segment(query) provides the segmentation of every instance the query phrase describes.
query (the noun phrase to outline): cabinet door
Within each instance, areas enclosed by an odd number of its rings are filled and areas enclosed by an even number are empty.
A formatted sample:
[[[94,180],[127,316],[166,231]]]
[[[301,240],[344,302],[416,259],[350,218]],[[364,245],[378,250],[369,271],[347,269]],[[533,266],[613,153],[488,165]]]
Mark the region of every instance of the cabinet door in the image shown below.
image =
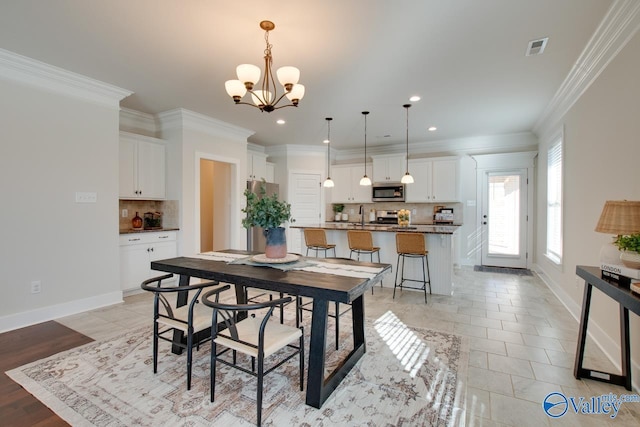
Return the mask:
[[[331,177],[334,182],[334,186],[331,190],[331,201],[334,203],[352,203],[351,180],[351,168],[348,166],[340,166],[331,168]]]
[[[458,164],[457,160],[442,160],[433,162],[432,185],[432,199],[435,201],[459,201],[458,182]]]
[[[121,290],[131,290],[139,287],[142,282],[151,277],[150,271],[149,250],[149,245],[143,244],[138,245],[120,246],[120,268]]]
[[[247,155],[247,178],[250,180],[261,180],[267,178],[266,156],[265,154],[248,152]]]
[[[372,199],[372,191],[371,186],[362,186],[359,184],[360,180],[363,176],[365,170],[363,166],[354,166],[351,168],[352,176],[352,192],[353,202],[358,203],[371,203]],[[367,165],[366,172],[367,175],[370,179],[372,175],[372,167],[369,165]]]
[[[160,199],[165,199],[165,147],[162,145],[144,141],[138,141],[138,184],[139,196],[143,198]]]
[[[387,164],[386,159],[377,158],[373,158],[373,179],[372,177],[373,182],[384,182],[388,181]]]
[[[131,198],[138,197],[137,190],[137,178],[136,173],[137,169],[136,162],[136,141],[124,138],[121,138],[119,145],[119,198]]]
[[[412,160],[409,164],[409,171],[414,179],[414,183],[406,185],[406,193],[405,202],[432,202],[432,162],[427,160]]]
[[[400,156],[389,157],[387,160],[387,171],[389,178],[389,182],[400,182],[402,178],[406,171],[406,160],[405,162],[406,157],[404,155]]]
[[[266,162],[266,174],[265,178],[267,182],[271,182],[271,183],[275,182],[275,165],[274,163]]]

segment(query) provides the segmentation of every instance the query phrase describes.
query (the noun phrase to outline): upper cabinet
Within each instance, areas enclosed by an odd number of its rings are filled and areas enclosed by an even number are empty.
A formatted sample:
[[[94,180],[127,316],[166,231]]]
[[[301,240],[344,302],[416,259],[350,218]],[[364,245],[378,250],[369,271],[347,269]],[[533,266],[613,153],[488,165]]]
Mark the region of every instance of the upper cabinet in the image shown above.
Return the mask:
[[[426,202],[430,203],[445,202],[458,202],[460,198],[459,185],[459,159],[452,157],[447,157],[443,158],[417,159],[409,160],[409,171],[414,179],[414,184],[406,184],[406,202]]]
[[[405,166],[406,158],[404,154],[400,155],[394,155],[372,156],[373,162],[373,176],[372,181],[376,183],[381,182],[400,182],[401,179],[405,172],[404,168]]]
[[[275,165],[274,163],[266,162],[266,174],[265,178],[267,182],[275,183]]]
[[[165,142],[159,139],[124,132],[120,132],[119,157],[119,197],[123,199],[162,199],[166,198],[165,165],[166,151]]]
[[[331,177],[334,182],[331,199],[333,203],[370,203],[372,197],[371,186],[360,186],[359,182],[363,175],[364,171],[363,165],[339,165],[331,167]],[[367,165],[367,174],[370,178],[372,171],[370,165]]]
[[[265,153],[261,153],[252,151],[247,151],[247,180],[260,180],[264,179],[269,182],[267,178],[267,164],[266,160],[267,156]]]

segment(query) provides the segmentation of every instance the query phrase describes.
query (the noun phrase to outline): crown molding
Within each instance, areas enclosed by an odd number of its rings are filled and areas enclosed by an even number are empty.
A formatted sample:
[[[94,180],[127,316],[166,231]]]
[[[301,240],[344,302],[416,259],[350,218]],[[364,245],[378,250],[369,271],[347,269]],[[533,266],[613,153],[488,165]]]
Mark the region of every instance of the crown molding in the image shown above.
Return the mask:
[[[290,155],[302,155],[306,156],[311,155],[319,155],[326,156],[326,145],[321,146],[313,145],[302,145],[291,144],[287,145],[270,146],[266,148],[266,152],[269,156],[278,157],[284,157]],[[334,151],[332,148],[331,150],[333,153]]]
[[[69,71],[0,48],[0,78],[16,81],[26,85],[36,87],[113,108],[119,108],[119,101],[133,93],[133,92]]]
[[[142,133],[151,136],[156,136],[158,127],[156,116],[151,114],[141,112],[136,110],[124,108],[120,108],[120,130],[136,133]]]
[[[551,131],[562,119],[569,110],[636,33],[640,27],[640,2],[636,0],[615,0],[566,78],[532,129],[538,136],[542,136]]]
[[[232,125],[228,123],[185,109],[179,108],[160,113],[157,115],[159,122],[161,131],[176,129],[192,130],[208,134],[212,136],[247,142],[247,138],[254,134],[254,131]]]

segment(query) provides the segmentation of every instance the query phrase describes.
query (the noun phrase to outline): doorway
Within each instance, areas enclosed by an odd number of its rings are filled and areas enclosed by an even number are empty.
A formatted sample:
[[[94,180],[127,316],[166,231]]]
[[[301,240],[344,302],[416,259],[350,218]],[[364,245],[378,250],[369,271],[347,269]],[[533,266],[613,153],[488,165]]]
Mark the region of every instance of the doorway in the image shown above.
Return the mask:
[[[200,158],[200,237],[200,252],[220,250],[231,247],[231,235],[229,226],[231,217],[231,201],[229,188],[231,188],[232,170],[231,164],[218,161]]]
[[[321,173],[310,173],[292,172],[290,175],[291,188],[290,189],[290,201],[292,208],[291,212],[292,216],[295,220],[295,225],[312,225],[321,223],[324,217],[323,213],[324,198],[321,183]],[[290,249],[291,252],[301,253],[304,246],[301,236],[302,234],[299,229],[290,229],[288,240],[291,244]]]
[[[482,215],[482,265],[517,268],[526,268],[527,264],[527,173],[526,168],[508,171],[486,171],[483,178]]]
[[[483,266],[529,269],[534,261],[529,256],[533,251],[533,187],[536,152],[521,152],[473,156],[477,163],[477,190],[479,205],[477,212],[477,225],[480,238],[479,246],[480,253],[476,260]]]

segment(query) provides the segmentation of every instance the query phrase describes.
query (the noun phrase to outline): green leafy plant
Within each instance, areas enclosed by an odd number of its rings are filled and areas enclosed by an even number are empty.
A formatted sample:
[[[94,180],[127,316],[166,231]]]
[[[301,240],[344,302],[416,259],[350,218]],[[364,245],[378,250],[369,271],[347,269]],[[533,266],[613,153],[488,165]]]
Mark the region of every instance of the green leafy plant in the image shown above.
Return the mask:
[[[635,234],[627,235],[621,235],[617,237],[614,243],[621,251],[628,251],[640,253],[640,232]]]
[[[344,211],[345,205],[340,203],[337,203],[333,204],[333,212],[336,213],[340,213]]]
[[[267,229],[277,228],[287,221],[295,222],[291,216],[291,205],[287,202],[278,200],[278,195],[274,194],[267,196],[266,193],[265,180],[260,186],[260,195],[252,193],[249,189],[245,190],[244,194],[247,200],[247,206],[241,211],[246,213],[246,217],[242,220],[243,227],[248,228],[254,226],[258,226]]]

